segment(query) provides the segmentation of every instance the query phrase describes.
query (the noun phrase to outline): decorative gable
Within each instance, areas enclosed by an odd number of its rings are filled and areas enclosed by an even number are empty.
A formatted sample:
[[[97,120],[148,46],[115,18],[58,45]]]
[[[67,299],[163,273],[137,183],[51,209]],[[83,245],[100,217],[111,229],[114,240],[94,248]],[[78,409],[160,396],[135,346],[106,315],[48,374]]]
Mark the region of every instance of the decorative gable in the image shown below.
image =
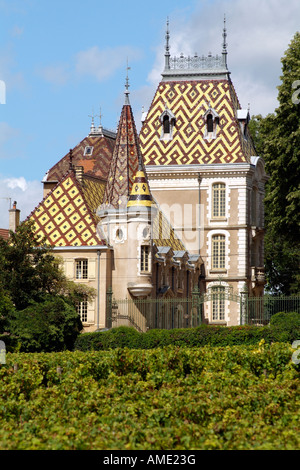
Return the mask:
[[[53,246],[86,246],[105,245],[104,241],[100,239],[97,233],[97,223],[83,190],[81,186],[78,182],[74,173],[70,171],[43,200],[31,214],[28,218],[34,221],[36,234],[41,238],[46,237],[49,244]]]

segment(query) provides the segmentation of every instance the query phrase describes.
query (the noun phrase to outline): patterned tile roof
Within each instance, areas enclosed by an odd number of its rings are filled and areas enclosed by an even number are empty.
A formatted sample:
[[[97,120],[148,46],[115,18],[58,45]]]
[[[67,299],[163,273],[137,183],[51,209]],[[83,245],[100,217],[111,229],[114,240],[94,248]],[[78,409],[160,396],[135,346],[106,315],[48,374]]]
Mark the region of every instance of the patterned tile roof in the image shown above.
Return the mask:
[[[153,201],[148,181],[144,167],[140,164],[137,172],[134,178],[134,181],[127,205],[127,208],[132,207],[130,208],[143,207],[147,207],[151,208]]]
[[[115,143],[115,139],[112,137],[108,137],[104,135],[91,135],[91,134],[85,138],[76,146],[72,149],[73,163],[74,166],[82,166],[85,174],[90,176],[94,176],[106,180],[108,173]],[[58,182],[65,175],[69,168],[69,152],[49,170],[46,175],[43,181],[53,181]],[[88,147],[92,148],[91,153],[85,154]]]
[[[241,108],[231,81],[226,79],[212,80],[203,80],[195,81],[162,81],[159,85],[140,133],[140,145],[145,165],[166,165],[199,164],[233,163],[250,161],[250,157],[256,154],[251,138],[248,134],[244,137],[237,116],[237,110]],[[169,141],[161,140],[161,134],[162,124],[160,118],[166,107],[176,116],[176,123],[173,130],[173,138]],[[206,123],[203,116],[210,106],[219,115],[219,122],[216,139],[204,139]]]
[[[46,237],[49,244],[53,246],[88,246],[103,245],[106,243],[98,236],[97,229],[97,219],[95,215],[95,211],[101,200],[101,190],[103,194],[103,183],[92,180],[84,177],[82,185],[79,183],[73,171],[69,171],[54,188],[33,211],[28,218],[34,221],[36,234],[41,237]]]
[[[9,236],[9,230],[7,229],[0,229],[0,238],[5,239],[3,240],[8,240]]]
[[[122,109],[113,156],[110,167],[103,202],[105,204],[117,208],[127,204],[127,201],[131,191],[135,175],[138,170],[140,159],[141,161],[138,135],[136,129],[135,122],[130,104],[125,104]]]
[[[178,251],[182,250],[187,251],[182,241],[177,237],[173,228],[170,223],[157,204],[155,204],[158,210],[152,221],[152,231],[153,243],[158,247],[171,247],[173,251]]]

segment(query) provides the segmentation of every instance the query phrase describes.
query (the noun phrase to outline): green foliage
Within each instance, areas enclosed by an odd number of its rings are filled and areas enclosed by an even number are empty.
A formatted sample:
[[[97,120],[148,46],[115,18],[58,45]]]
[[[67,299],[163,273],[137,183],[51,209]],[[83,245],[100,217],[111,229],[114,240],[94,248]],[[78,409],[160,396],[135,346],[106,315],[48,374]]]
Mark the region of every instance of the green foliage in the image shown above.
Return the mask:
[[[294,84],[299,80],[300,60],[300,33],[297,31],[282,59],[282,73],[278,96],[279,105],[274,114],[270,114],[264,118],[260,116],[254,116],[250,125],[257,150],[266,162],[266,171],[270,178],[266,185],[265,210],[265,224],[267,229],[265,239],[265,264],[267,279],[267,288],[271,291],[288,295],[300,292],[300,223],[299,219],[300,205],[300,104],[293,99],[295,92]]]
[[[259,343],[263,338],[268,344],[277,341],[288,341],[292,342],[299,332],[294,328],[287,329],[286,325],[276,328],[271,325],[265,327],[247,326],[237,326],[229,327],[209,325],[203,325],[196,328],[165,330],[154,329],[143,333],[137,332],[134,328],[124,327],[114,328],[110,330],[101,332],[83,333],[76,340],[74,346],[75,350],[87,351],[92,350],[96,351],[114,349],[122,347],[146,349],[150,349],[172,345],[172,346],[191,347],[199,347],[207,345],[218,346],[243,345],[254,345]]]
[[[70,305],[61,298],[51,296],[42,303],[33,303],[25,309],[21,311],[16,311],[14,315],[10,318],[9,327],[10,332],[20,343],[20,350],[26,352],[41,352],[60,351],[66,349],[72,349],[74,345],[75,340],[83,327],[79,317],[74,307]]]
[[[65,348],[72,349],[76,337],[83,328],[79,316],[75,310],[76,303],[84,300],[91,301],[95,296],[95,289],[68,280],[62,270],[62,260],[54,255],[51,247],[45,244],[45,240],[37,239],[34,230],[34,222],[26,221],[21,224],[15,232],[10,232],[9,240],[0,239],[0,260],[1,264],[0,279],[0,333],[9,333],[9,349],[17,347],[24,351],[59,351]]]
[[[288,341],[292,342],[300,338],[300,313],[296,312],[280,312],[275,314],[271,317],[270,324],[273,330],[276,331],[281,332],[281,337],[284,341]]]
[[[1,293],[0,291],[0,334],[4,333],[7,329],[8,325],[8,318],[14,313],[15,309],[14,305],[12,301],[8,295],[3,292]]]
[[[299,450],[300,442],[298,428],[300,415],[298,399],[300,390],[299,370],[291,360],[293,351],[290,345],[282,343],[267,344],[263,340],[255,346],[234,346],[185,348],[169,346],[147,350],[119,348],[109,351],[26,354],[22,353],[7,354],[7,364],[0,367],[0,450],[192,450]],[[18,371],[14,372],[13,365],[18,363]]]

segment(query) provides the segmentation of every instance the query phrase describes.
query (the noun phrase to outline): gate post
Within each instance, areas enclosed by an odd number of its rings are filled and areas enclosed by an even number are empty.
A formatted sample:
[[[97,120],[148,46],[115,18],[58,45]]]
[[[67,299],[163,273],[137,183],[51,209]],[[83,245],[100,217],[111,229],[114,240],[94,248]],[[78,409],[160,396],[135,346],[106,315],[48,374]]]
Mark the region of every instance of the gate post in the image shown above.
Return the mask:
[[[196,326],[198,326],[202,324],[201,312],[200,303],[200,291],[197,285],[196,285],[193,290],[192,293],[192,306],[191,325],[193,328],[194,324],[194,310],[195,308],[197,313],[196,322]]]
[[[112,287],[110,287],[107,289],[106,298],[106,328],[111,328],[112,326],[112,297],[113,293],[112,291]]]
[[[242,325],[246,325],[248,322],[248,301],[247,303],[248,297],[248,289],[246,283],[245,283],[241,292],[240,293],[240,324]]]

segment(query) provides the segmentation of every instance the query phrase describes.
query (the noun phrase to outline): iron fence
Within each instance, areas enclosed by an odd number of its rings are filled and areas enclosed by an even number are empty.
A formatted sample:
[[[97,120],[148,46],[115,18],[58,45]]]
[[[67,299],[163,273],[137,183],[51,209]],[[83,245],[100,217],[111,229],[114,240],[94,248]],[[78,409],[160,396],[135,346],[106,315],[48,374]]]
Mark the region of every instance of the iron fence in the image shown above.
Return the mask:
[[[234,309],[238,312],[239,322],[242,325],[267,325],[270,321],[271,316],[278,312],[289,312],[294,311],[300,313],[300,296],[272,296],[266,295],[262,297],[250,297],[246,294],[231,294],[217,293],[200,295],[198,291],[194,291],[190,298],[158,298],[154,299],[150,298],[142,299],[115,299],[112,292],[108,290],[107,297],[107,327],[115,327],[123,325],[132,326],[139,331],[146,331],[149,329],[164,329],[187,328],[200,326],[203,322],[207,323],[211,323],[212,318],[205,319],[204,312],[206,306],[211,306],[208,311],[213,312],[215,307],[228,300],[227,304],[228,308]]]
[[[242,323],[246,324],[261,325],[265,325],[269,323],[272,316],[273,315],[280,312],[296,312],[300,313],[300,296],[277,296],[265,295],[261,297],[246,297],[241,299],[241,305],[245,304],[245,315],[244,320]]]

